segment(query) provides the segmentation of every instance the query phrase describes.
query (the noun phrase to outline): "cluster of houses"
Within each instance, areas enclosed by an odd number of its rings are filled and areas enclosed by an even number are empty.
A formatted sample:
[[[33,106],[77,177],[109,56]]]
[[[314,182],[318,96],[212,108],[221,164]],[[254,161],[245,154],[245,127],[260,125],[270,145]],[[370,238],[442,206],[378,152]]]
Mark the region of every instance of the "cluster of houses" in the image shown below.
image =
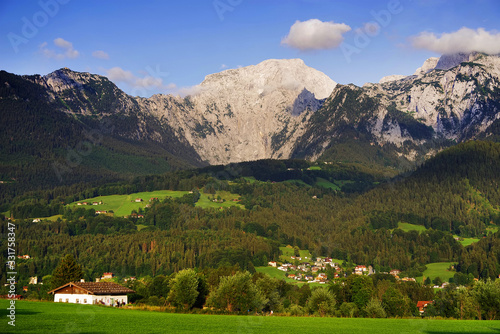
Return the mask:
[[[275,261],[268,262],[268,265],[276,268],[286,273],[291,272],[294,272],[286,275],[288,276],[286,277],[300,281],[327,283],[328,281],[326,273],[324,271],[331,268],[335,269],[335,273],[334,278],[338,278],[347,276],[339,264],[332,261],[332,258],[326,257],[325,258],[317,257],[315,261],[307,262],[302,262],[298,265],[294,265],[290,263],[284,263],[280,265]],[[364,265],[357,265],[352,273],[356,275],[371,275],[375,274],[375,270],[371,265],[367,267]],[[409,281],[416,282],[415,278],[407,277],[400,278],[399,275],[401,271],[397,269],[393,269],[388,273],[383,271],[382,274],[392,274],[396,279],[404,282]],[[294,260],[302,261],[301,257],[292,256],[291,259]]]
[[[98,206],[96,205],[101,205],[104,203],[101,201],[97,202],[91,202],[93,203],[87,202],[77,202],[77,206],[80,206],[85,205],[83,206],[89,205],[93,205]]]

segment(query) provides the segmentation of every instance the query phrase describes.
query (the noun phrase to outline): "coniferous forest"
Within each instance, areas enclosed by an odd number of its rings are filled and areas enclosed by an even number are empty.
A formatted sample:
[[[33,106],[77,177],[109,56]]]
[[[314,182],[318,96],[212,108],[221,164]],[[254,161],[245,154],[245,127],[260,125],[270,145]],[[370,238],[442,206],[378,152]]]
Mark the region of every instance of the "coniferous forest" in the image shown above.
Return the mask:
[[[294,315],[313,313],[322,315],[379,317],[418,315],[417,301],[434,300],[425,315],[473,319],[498,319],[500,260],[500,143],[476,141],[463,143],[443,151],[412,171],[389,178],[376,171],[340,162],[310,162],[299,160],[265,160],[119,179],[111,183],[95,184],[76,183],[64,186],[43,187],[36,191],[15,190],[4,194],[0,233],[6,237],[10,221],[16,225],[17,255],[29,254],[30,259],[16,259],[20,285],[28,286],[29,277],[38,276],[46,285],[31,286],[24,297],[47,299],[51,276],[65,255],[70,254],[82,268],[81,277],[91,282],[106,272],[113,272],[119,280],[131,277],[137,278],[130,285],[136,292],[130,301],[155,305],[171,305],[185,310],[206,306],[235,313],[247,309],[287,312]],[[294,284],[256,271],[256,267],[267,266],[269,261],[280,261],[280,248],[285,246],[309,251],[312,257],[329,257],[341,261],[342,274],[335,279],[335,271],[327,271],[329,282],[326,289]],[[92,207],[72,207],[67,204],[99,196],[126,194],[163,189],[188,191],[183,197],[155,200],[147,207],[124,217],[97,214]],[[426,282],[422,276],[428,264],[447,261],[454,264],[454,274],[448,287],[435,293],[431,286],[440,282]],[[238,195],[238,205],[225,208],[205,208],[197,205],[203,195],[215,200],[220,191]],[[235,294],[234,288],[248,291],[248,300],[238,300],[227,304],[227,296]],[[376,275],[351,275],[355,265],[372,266]],[[423,283],[398,281],[388,273],[393,269],[401,270],[400,277],[422,278]],[[180,286],[191,279],[193,288],[188,301],[179,296]],[[1,261],[8,262],[6,238],[2,238]],[[400,222],[422,227],[420,231],[400,229]],[[472,237],[475,241],[465,247],[460,241]],[[6,268],[0,269],[2,280],[6,279]],[[1,184],[12,188],[16,184]],[[55,219],[43,219],[58,215]]]

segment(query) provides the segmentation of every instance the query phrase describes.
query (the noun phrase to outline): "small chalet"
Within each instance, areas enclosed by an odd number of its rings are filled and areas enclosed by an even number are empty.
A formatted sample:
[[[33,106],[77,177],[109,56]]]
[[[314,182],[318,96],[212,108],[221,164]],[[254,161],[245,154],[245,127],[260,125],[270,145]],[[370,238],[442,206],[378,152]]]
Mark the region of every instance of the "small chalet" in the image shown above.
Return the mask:
[[[398,276],[399,275],[401,271],[397,269],[394,269],[390,271],[390,274],[394,276]]]
[[[275,261],[271,261],[267,263],[269,264],[268,265],[273,267],[277,267],[277,263]]]
[[[135,202],[143,202],[143,199],[141,198],[137,198],[136,197]]]
[[[54,302],[59,302],[83,304],[102,304],[110,306],[113,306],[119,302],[121,304],[128,304],[128,299],[127,294],[135,293],[136,292],[119,284],[110,282],[71,282],[48,292],[54,295]]]
[[[425,309],[428,305],[433,303],[433,301],[418,301],[417,303],[417,307],[419,310],[419,311],[421,314],[424,313]]]
[[[368,271],[368,270],[365,265],[359,265],[355,267],[355,274],[360,275],[361,275],[365,272]]]
[[[106,272],[102,275],[101,279],[112,279],[115,275],[111,272]]]

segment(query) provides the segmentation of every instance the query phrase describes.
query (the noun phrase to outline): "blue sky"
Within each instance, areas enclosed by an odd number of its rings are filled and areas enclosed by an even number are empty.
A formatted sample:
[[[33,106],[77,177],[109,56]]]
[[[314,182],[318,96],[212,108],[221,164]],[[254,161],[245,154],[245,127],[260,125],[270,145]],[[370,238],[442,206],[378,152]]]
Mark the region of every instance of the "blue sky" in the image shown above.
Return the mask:
[[[269,58],[302,58],[306,64],[323,72],[339,83],[361,85],[367,82],[377,82],[381,77],[392,74],[411,74],[429,57],[474,46],[500,54],[500,1],[492,0],[402,0],[364,1],[300,0],[258,0],[112,1],[43,0],[39,1],[4,1],[0,1],[0,69],[19,74],[46,74],[62,67],[105,75],[129,94],[147,96],[157,93],[177,93],[188,87],[199,84],[206,75],[226,69],[256,64]]]

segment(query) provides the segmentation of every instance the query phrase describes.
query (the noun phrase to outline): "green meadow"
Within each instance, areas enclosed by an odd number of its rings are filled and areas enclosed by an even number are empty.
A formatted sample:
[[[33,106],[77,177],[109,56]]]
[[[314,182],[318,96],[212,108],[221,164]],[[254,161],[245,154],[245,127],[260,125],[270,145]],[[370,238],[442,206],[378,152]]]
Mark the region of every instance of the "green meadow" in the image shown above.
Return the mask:
[[[455,271],[449,271],[448,269],[450,266],[456,264],[452,262],[440,262],[436,263],[432,263],[426,264],[427,269],[423,272],[423,277],[419,277],[418,280],[421,282],[424,276],[425,278],[430,277],[432,281],[435,277],[440,277],[443,282],[448,282],[449,278],[453,277],[455,273]]]
[[[133,210],[144,209],[151,198],[157,198],[161,201],[167,197],[178,198],[190,193],[186,191],[158,190],[160,191],[134,193],[127,195],[117,195],[101,196],[70,203],[69,206],[74,207],[83,207],[88,209],[93,208],[97,211],[100,210],[113,211],[115,216],[125,216],[130,215]],[[239,199],[240,196],[226,191],[218,191],[215,195],[200,193],[200,198],[195,205],[204,208],[226,208],[232,206],[243,208],[245,207],[239,203],[232,200]],[[90,204],[93,202],[102,202],[104,203],[100,205],[77,206],[78,202],[86,202]],[[213,202],[214,196],[217,200],[218,197],[226,201],[222,202]],[[138,198],[142,199],[142,202],[134,202]]]
[[[215,195],[200,193],[200,198],[196,204],[196,206],[203,208],[227,208],[232,206],[236,206],[244,209],[244,206],[235,200],[239,200],[240,195],[231,193],[226,191],[217,191]],[[217,202],[214,202],[214,199],[220,198]],[[222,202],[220,200],[223,200]]]
[[[318,177],[316,183],[317,186],[320,186],[324,188],[340,191],[341,189],[338,185],[327,180],[323,178]]]
[[[289,262],[293,264],[294,260],[291,259],[291,256],[294,256],[294,249],[290,247],[281,247],[279,248],[282,254],[280,257],[280,260],[283,261]],[[311,258],[311,253],[307,250],[299,250],[300,257],[302,258],[301,262],[310,262]]]
[[[477,238],[460,238],[459,241],[464,247],[468,246],[474,243],[479,241],[481,239]],[[454,235],[452,235],[456,238],[458,238],[460,236]]]
[[[420,232],[418,233],[425,231],[426,229],[426,227],[422,225],[417,225],[403,222],[399,222],[398,224],[398,228],[406,232],[414,230]]]
[[[126,216],[131,214],[132,210],[137,210],[140,208],[144,209],[149,202],[150,198],[159,198],[161,201],[167,197],[178,198],[190,193],[186,191],[158,190],[160,191],[134,193],[127,195],[117,195],[101,196],[87,199],[76,202],[70,203],[69,206],[74,207],[83,207],[88,209],[93,208],[97,211],[100,210],[113,211],[115,216]],[[102,201],[103,205],[97,205],[77,206],[77,202],[85,202],[90,203],[95,202],[99,202]],[[144,199],[142,202],[134,202],[138,198]]]
[[[181,314],[136,310],[122,309],[98,306],[43,302],[16,301],[16,318],[15,327],[8,325],[8,300],[0,300],[0,332],[5,333],[168,333],[267,333],[271,334],[278,333],[429,333],[500,333],[500,321],[433,320],[413,318],[409,319],[380,319],[346,318],[294,317],[269,316],[209,315]]]

